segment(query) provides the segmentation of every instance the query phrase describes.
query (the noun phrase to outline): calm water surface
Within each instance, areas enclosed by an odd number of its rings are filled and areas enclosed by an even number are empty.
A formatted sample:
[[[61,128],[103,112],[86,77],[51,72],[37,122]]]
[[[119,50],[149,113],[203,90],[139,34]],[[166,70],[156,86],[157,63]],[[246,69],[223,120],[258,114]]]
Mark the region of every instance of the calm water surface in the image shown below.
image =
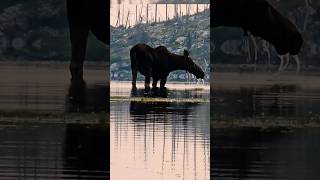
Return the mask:
[[[210,179],[210,151],[209,112],[210,107],[208,102],[195,102],[191,103],[181,102],[169,102],[171,99],[178,98],[182,101],[186,99],[194,98],[208,100],[209,96],[209,91],[208,87],[197,89],[198,86],[190,85],[172,84],[168,84],[168,98],[168,102],[144,102],[127,100],[131,93],[131,83],[111,83],[111,96],[123,96],[124,100],[112,100],[110,106],[110,142],[111,148],[110,152],[111,162],[111,179],[124,180],[129,178],[134,179],[197,179],[201,180]],[[138,95],[144,89],[138,87]]]
[[[104,65],[91,65],[86,67],[85,74],[85,78],[86,82],[72,83],[69,80],[68,63],[41,62],[0,62],[0,71],[2,76],[0,82],[0,179],[8,180],[15,179],[108,179],[110,167],[109,164],[109,134],[108,117],[106,113],[108,106],[107,100],[108,88],[106,82],[107,78]]]
[[[293,179],[314,180],[319,179],[320,175],[319,169],[320,161],[320,145],[319,141],[320,137],[320,89],[314,88],[307,88],[292,84],[284,84],[280,84],[261,86],[245,86],[213,90],[211,102],[211,179]]]

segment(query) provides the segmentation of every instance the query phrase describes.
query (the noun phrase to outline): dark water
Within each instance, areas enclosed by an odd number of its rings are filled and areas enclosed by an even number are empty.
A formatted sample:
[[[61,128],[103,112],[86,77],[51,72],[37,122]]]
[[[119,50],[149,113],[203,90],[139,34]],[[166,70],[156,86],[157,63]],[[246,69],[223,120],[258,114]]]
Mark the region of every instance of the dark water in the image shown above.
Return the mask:
[[[319,179],[320,174],[319,170],[320,158],[320,145],[318,141],[320,137],[319,119],[320,107],[320,90],[315,88],[309,89],[294,85],[271,85],[270,86],[244,87],[215,90],[211,102],[211,175],[212,179],[310,179]]]
[[[1,62],[0,71],[4,78],[0,78],[0,179],[97,179],[108,179],[110,170],[109,146],[110,140],[107,110],[109,106],[107,99],[109,93],[106,81],[106,73],[101,66],[87,66],[85,72],[85,81],[74,83],[70,83],[69,78],[68,65],[65,63],[49,63],[35,62],[31,63],[17,62],[10,62],[7,64]]]
[[[193,86],[185,86],[184,90],[174,89],[170,89],[171,85],[168,85],[168,93],[167,102],[157,102],[157,100],[148,102],[120,100],[111,101],[110,108],[110,140],[111,150],[110,155],[111,159],[111,179],[124,180],[129,178],[134,179],[200,179],[198,180],[210,179],[209,175],[210,167],[210,155],[209,116],[209,102],[196,102],[192,103],[182,102],[170,102],[171,99],[176,98],[184,99],[196,97],[205,99],[209,99],[209,89],[195,90]],[[125,97],[130,94],[130,83],[124,84],[111,84],[111,97],[119,95]],[[144,89],[138,89],[138,94]],[[180,85],[178,85],[172,85],[176,87]]]
[[[21,111],[44,112],[51,112],[58,113],[79,111],[77,112],[97,112],[106,111],[108,105],[107,96],[109,93],[109,88],[107,84],[106,66],[102,64],[92,65],[86,66],[84,73],[84,81],[73,83],[71,82],[68,67],[68,63],[42,62],[2,62],[0,65],[0,71],[3,78],[0,79],[0,109],[3,111]]]
[[[104,179],[109,176],[109,132],[107,127],[103,125],[75,124],[49,124],[6,125],[1,124],[0,139],[0,178],[3,179],[100,179]]]

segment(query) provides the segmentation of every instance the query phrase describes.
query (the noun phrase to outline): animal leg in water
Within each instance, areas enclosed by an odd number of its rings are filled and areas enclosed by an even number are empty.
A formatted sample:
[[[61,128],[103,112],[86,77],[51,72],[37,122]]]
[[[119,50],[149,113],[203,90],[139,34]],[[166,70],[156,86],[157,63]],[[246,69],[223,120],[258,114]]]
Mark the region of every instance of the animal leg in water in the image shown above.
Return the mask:
[[[280,61],[281,59],[280,65],[278,70],[279,74],[281,72],[283,72],[284,67],[283,69],[284,63],[286,61],[288,61],[290,56],[288,52],[287,54],[283,55],[279,55]]]
[[[278,73],[282,72],[283,64],[284,59],[283,55],[279,55],[280,61],[280,65],[278,71]]]
[[[136,68],[132,68],[132,86],[135,87],[136,87],[137,71],[138,72]]]
[[[167,77],[162,77],[160,81],[160,88],[163,89],[164,88],[166,83]]]
[[[249,41],[246,37],[243,41],[244,43],[244,47],[245,45],[244,50],[247,54],[248,55],[246,61],[248,62],[246,63],[251,63],[251,55],[250,50]]]
[[[269,43],[267,41],[263,40],[262,41],[262,48],[265,53],[266,51],[268,63],[268,71],[270,71],[271,61],[271,55],[269,47]]]
[[[159,79],[158,77],[153,77],[153,80],[152,87],[155,88],[157,87],[157,83]]]
[[[254,54],[254,60],[256,66],[257,58],[257,45],[255,37],[249,32],[248,33],[249,37],[251,40],[253,44]],[[250,52],[250,47],[249,50]]]
[[[299,55],[294,55],[292,56],[295,61],[297,65],[297,69],[296,72],[299,73],[300,71],[300,60],[298,56]]]
[[[89,29],[84,27],[82,28],[78,27],[80,28],[71,28],[70,30],[70,34],[72,47],[72,56],[70,66],[70,70],[72,78],[73,79],[82,79],[83,75],[83,63],[85,58],[86,50],[87,39],[88,35]]]
[[[285,70],[286,68],[287,70],[289,65],[290,59],[290,55],[289,55],[285,57],[285,64],[283,68]]]
[[[190,73],[186,71],[186,75],[187,83],[190,84],[190,79],[191,79],[189,74]]]
[[[201,81],[202,85],[204,85],[204,79],[197,79],[197,84],[196,82],[197,86]]]
[[[150,84],[151,76],[145,76],[145,89],[147,89],[145,90],[150,89]]]

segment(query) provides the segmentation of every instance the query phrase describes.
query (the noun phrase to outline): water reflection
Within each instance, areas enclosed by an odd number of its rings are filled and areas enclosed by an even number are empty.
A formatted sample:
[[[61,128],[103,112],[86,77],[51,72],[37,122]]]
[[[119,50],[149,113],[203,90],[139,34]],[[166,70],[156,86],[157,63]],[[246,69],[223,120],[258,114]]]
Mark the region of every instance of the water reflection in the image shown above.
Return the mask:
[[[304,89],[298,86],[292,85],[272,85],[274,86],[251,87],[241,87],[237,89],[231,89],[214,91],[212,102],[212,116],[214,117],[215,121],[233,119],[246,119],[267,120],[273,119],[274,121],[278,120],[284,122],[288,121],[300,124],[310,123],[310,121],[314,122],[318,122],[318,119],[320,111],[319,107],[320,103],[320,91],[316,89]]]
[[[89,179],[105,179],[109,177],[109,132],[107,127],[102,125],[76,124],[29,124],[31,123],[17,125],[1,123],[0,144],[0,158],[1,170],[0,175],[1,179]]]
[[[223,128],[221,129],[215,129],[211,130],[213,141],[211,148],[213,156],[211,160],[211,175],[213,179],[279,179],[318,179],[319,175],[318,167],[320,159],[319,150],[320,152],[320,146],[318,142],[320,135],[320,130],[317,128],[299,129],[277,128],[266,129],[254,128]]]
[[[320,135],[319,120],[320,106],[320,90],[315,88],[310,89],[296,85],[284,84],[273,84],[275,85],[253,86],[244,86],[214,90],[211,102],[211,151],[213,155],[211,161],[211,177],[218,179],[316,179],[319,177],[318,166],[320,158],[319,154],[320,146],[316,142]]]
[[[69,124],[66,128],[65,148],[64,153],[65,163],[65,167],[69,168],[74,170],[74,172],[66,172],[66,174],[74,174],[81,178],[86,177],[89,179],[104,178],[104,179],[109,176],[110,164],[109,165],[110,159],[109,155],[110,153],[110,149],[109,145],[110,143],[109,128],[102,124],[100,125],[93,125],[87,124],[83,125],[77,124]]]
[[[85,81],[81,80],[82,81],[71,81],[67,97],[66,106],[66,111],[69,112],[106,112],[109,106],[108,98],[109,96],[109,88],[104,84],[95,84],[88,88]]]
[[[182,103],[162,102],[152,101],[148,102],[134,101],[112,101],[110,108],[110,118],[111,158],[111,179],[128,179],[129,176],[133,179],[209,179],[209,129],[208,125],[209,121],[209,103]],[[168,89],[168,98],[173,96],[180,98],[187,94],[198,94],[195,92],[186,92],[191,90],[172,90]],[[112,88],[111,95],[116,95],[116,89]],[[137,88],[138,92],[143,93],[144,89]],[[130,88],[127,89],[130,94]],[[180,94],[180,96],[175,95]]]
[[[85,71],[87,83],[83,81],[77,82],[71,82],[67,63],[41,62],[8,62],[6,63],[1,63],[0,71],[4,78],[0,78],[0,110],[7,111],[49,112],[52,113],[77,112],[102,112],[108,109],[107,95],[109,95],[109,87],[106,81],[106,70],[100,67],[106,67],[102,65],[90,66],[86,66]]]
[[[110,167],[109,164],[109,137],[108,115],[105,113],[109,104],[107,100],[109,93],[104,69],[97,69],[98,66],[85,67],[87,83],[83,81],[74,83],[69,81],[68,63],[40,62],[8,62],[6,63],[1,63],[0,70],[4,78],[0,78],[0,179],[93,179],[108,179]]]

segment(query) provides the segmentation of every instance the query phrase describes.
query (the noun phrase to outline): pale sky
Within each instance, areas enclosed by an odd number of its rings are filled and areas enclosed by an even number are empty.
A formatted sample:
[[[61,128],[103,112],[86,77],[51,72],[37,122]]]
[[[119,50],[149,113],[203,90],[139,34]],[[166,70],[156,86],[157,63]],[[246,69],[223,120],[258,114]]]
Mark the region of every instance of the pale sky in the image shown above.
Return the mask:
[[[120,4],[117,3],[118,0],[112,0],[111,5],[111,11],[110,22],[112,26],[116,26],[117,21],[119,12],[120,12],[120,25],[125,25],[127,21],[127,26],[132,26],[136,24],[136,13],[138,21],[140,13],[143,21],[141,22],[145,23],[147,19],[147,6],[148,8],[148,22],[155,22],[155,10],[157,5],[157,21],[164,21],[166,17],[166,4],[154,4],[148,3],[144,0],[142,4],[140,0],[122,0],[122,3]],[[176,6],[179,13],[181,8],[182,15],[186,15],[188,8],[191,15],[196,13],[197,5],[195,4],[177,4]],[[167,15],[170,20],[174,17],[174,10],[175,4],[167,4]],[[200,12],[204,10],[209,8],[209,4],[198,4],[198,11]],[[119,21],[118,24],[119,26]]]

